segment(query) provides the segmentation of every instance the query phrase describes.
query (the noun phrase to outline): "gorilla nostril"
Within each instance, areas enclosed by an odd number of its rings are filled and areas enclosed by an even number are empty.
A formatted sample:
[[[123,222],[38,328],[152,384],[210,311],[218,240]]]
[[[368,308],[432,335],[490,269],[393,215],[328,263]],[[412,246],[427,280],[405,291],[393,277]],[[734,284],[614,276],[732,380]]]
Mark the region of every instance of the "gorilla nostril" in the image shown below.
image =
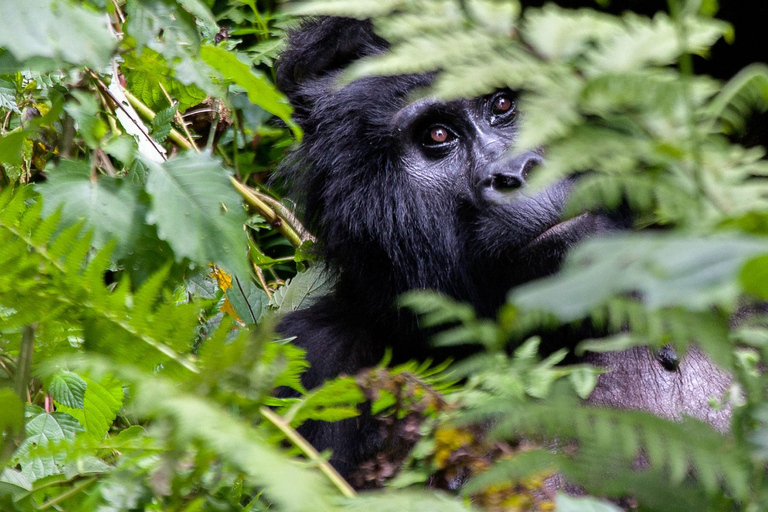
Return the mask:
[[[501,192],[514,190],[523,186],[523,180],[519,176],[511,174],[498,173],[493,175],[491,185],[495,189]]]
[[[532,170],[540,165],[541,161],[539,159],[535,159],[531,158],[524,165],[521,172],[523,179],[527,179],[529,175]]]

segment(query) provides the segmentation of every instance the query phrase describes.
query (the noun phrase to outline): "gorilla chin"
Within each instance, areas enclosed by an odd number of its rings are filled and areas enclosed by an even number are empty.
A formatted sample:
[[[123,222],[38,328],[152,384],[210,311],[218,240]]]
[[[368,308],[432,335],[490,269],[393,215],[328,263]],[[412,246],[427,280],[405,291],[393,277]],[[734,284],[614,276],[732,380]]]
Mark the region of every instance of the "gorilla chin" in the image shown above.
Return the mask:
[[[432,289],[473,305],[479,315],[494,317],[511,287],[556,271],[567,248],[594,233],[629,227],[628,216],[618,213],[586,213],[564,220],[562,212],[575,178],[563,180],[532,194],[526,182],[544,160],[540,151],[512,153],[519,126],[514,92],[504,88],[478,98],[442,101],[430,97],[412,101],[414,91],[424,91],[434,79],[430,74],[363,78],[339,88],[337,79],[344,68],[358,59],[385,51],[388,43],[374,33],[369,22],[340,18],[310,19],[292,33],[277,66],[278,87],[288,96],[305,136],[282,169],[309,228],[316,234],[327,267],[337,278],[333,291],[310,307],[285,316],[278,329],[306,351],[310,369],[301,377],[307,390],[341,374],[352,375],[379,362],[389,348],[394,364],[418,358],[461,357],[462,353],[439,353],[427,343],[431,333],[422,331],[413,315],[394,306],[397,297],[410,289]],[[333,450],[332,463],[344,476],[380,449],[382,441],[377,425],[364,411],[360,417],[335,423],[309,422],[299,430],[318,450]],[[550,347],[572,346],[583,338],[557,336]],[[643,366],[641,354],[631,367]],[[612,386],[629,386],[626,378]],[[622,396],[612,388],[605,396]],[[649,403],[662,403],[655,396]]]

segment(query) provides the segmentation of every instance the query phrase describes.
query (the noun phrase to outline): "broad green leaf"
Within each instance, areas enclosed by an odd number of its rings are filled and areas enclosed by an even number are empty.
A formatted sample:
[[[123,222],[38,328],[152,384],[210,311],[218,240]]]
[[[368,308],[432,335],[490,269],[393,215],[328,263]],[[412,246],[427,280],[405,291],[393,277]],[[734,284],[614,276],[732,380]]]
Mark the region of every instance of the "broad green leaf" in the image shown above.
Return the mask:
[[[31,482],[26,478],[22,472],[11,468],[5,468],[0,474],[0,497],[7,495],[15,496],[24,492],[31,490],[32,486]]]
[[[209,8],[200,0],[177,0],[187,11],[191,13],[200,21],[205,25],[206,29],[214,33],[218,31],[218,25]]]
[[[109,30],[107,17],[68,0],[5,0],[0,3],[0,20],[6,20],[0,33],[0,47],[5,47],[20,61],[36,57],[43,57],[54,60],[57,65],[66,64],[86,65],[98,68],[108,65],[117,42]]]
[[[6,443],[12,443],[16,433],[21,431],[24,426],[24,406],[21,400],[12,389],[4,387],[0,389],[0,416],[0,465],[4,464],[10,453],[13,449],[12,445],[6,446]],[[0,495],[2,490],[0,488]]]
[[[350,512],[469,512],[474,509],[462,503],[461,499],[438,491],[420,491],[406,490],[404,491],[392,491],[385,493],[374,493],[364,494],[351,501],[345,506],[344,510]]]
[[[14,83],[6,80],[0,79],[0,109],[11,110],[19,115],[21,113],[16,102],[16,87]]]
[[[161,165],[146,161],[150,171],[147,181],[147,190],[153,198],[147,221],[157,226],[159,237],[169,243],[178,259],[186,257],[201,266],[211,262],[218,264],[234,275],[247,276],[251,273],[247,258],[247,242],[243,225],[247,217],[240,198],[230,183],[227,172],[221,167],[220,163],[209,155],[188,152]]]
[[[1,136],[0,138],[0,163],[3,163],[13,165],[20,165],[22,162],[22,151],[23,143],[30,134],[24,131],[17,132],[11,133]]]
[[[589,497],[573,497],[559,492],[556,497],[556,510],[559,512],[621,512],[622,509],[607,501]]]
[[[331,284],[331,277],[323,265],[315,265],[306,271],[299,273],[285,285],[277,290],[274,294],[270,306],[276,308],[279,313],[283,314],[309,307],[315,301],[324,295],[330,290]]]
[[[235,54],[215,46],[206,45],[201,48],[200,57],[210,66],[222,75],[224,79],[231,81],[244,88],[250,101],[283,120],[289,125],[298,136],[298,129],[291,119],[292,108],[282,94],[260,73],[256,71],[248,64],[239,60]]]
[[[763,300],[768,300],[768,255],[763,255],[747,262],[742,269],[740,276],[740,280],[745,292],[750,293]]]
[[[122,384],[113,378],[107,377],[98,382],[86,377],[87,386],[84,397],[84,405],[83,409],[68,407],[62,404],[58,404],[58,410],[65,412],[78,420],[92,438],[100,439],[104,437],[114,421],[118,412],[122,406],[124,394]]]
[[[44,197],[44,215],[49,215],[61,207],[64,222],[71,224],[85,220],[88,229],[93,229],[93,245],[98,248],[103,247],[112,239],[116,240],[114,257],[118,259],[136,251],[141,231],[144,229],[144,215],[147,208],[139,200],[137,187],[126,180],[104,176],[92,180],[90,167],[87,162],[63,160],[49,175],[49,179],[37,188]]]
[[[21,428],[24,424],[24,414],[23,405],[17,395],[9,388],[0,388],[0,410],[4,411],[0,416],[0,432],[12,431]]]
[[[76,121],[78,130],[90,148],[94,148],[99,147],[102,139],[108,132],[108,128],[105,122],[99,117],[100,107],[95,97],[82,91],[74,90],[71,93],[76,101],[69,102],[65,108],[66,112]]]
[[[160,86],[160,84],[177,103],[179,111],[183,111],[203,101],[207,95],[196,85],[185,85],[175,79],[173,70],[169,67],[165,58],[154,50],[144,49],[139,56],[136,52],[131,52],[124,55],[125,62],[122,67],[125,74],[127,88],[139,99],[155,111],[168,107],[168,100]]]
[[[56,402],[70,408],[79,409],[84,409],[84,398],[86,393],[87,385],[85,380],[75,373],[67,371],[61,371],[52,376],[46,386],[46,390]]]
[[[42,408],[30,405],[27,409],[26,416],[26,437],[17,450],[15,455],[18,459],[25,477],[35,480],[61,472],[64,466],[65,455],[61,454],[51,455],[31,455],[30,451],[33,446],[45,446],[49,444],[74,438],[76,433],[84,430],[76,419],[70,415],[63,412],[46,413]]]
[[[768,238],[736,236],[687,237],[644,233],[609,237],[588,241],[568,255],[565,266],[559,274],[518,288],[511,292],[510,300],[523,309],[536,309],[551,312],[566,321],[582,318],[613,295],[632,292],[638,293],[645,304],[652,309],[679,305],[694,310],[704,310],[715,304],[731,304],[738,292],[735,280],[742,265],[749,259],[768,251]]]
[[[225,291],[226,298],[229,300],[240,319],[247,324],[252,325],[258,323],[266,309],[269,302],[269,299],[264,290],[255,284],[251,278],[247,277],[241,278],[233,277],[232,282],[232,287]]]

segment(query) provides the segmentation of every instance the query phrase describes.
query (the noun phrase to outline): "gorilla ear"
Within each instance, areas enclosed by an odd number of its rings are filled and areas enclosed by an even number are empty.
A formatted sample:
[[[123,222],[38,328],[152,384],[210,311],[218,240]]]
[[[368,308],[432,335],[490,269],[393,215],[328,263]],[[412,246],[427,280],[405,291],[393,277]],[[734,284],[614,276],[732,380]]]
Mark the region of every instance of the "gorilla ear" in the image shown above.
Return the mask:
[[[312,107],[316,98],[324,92],[311,85],[315,80],[340,70],[363,57],[380,53],[388,46],[385,40],[373,33],[371,21],[337,17],[308,18],[300,26],[289,33],[287,48],[281,55],[277,62],[277,87],[287,95],[298,115],[299,123]]]

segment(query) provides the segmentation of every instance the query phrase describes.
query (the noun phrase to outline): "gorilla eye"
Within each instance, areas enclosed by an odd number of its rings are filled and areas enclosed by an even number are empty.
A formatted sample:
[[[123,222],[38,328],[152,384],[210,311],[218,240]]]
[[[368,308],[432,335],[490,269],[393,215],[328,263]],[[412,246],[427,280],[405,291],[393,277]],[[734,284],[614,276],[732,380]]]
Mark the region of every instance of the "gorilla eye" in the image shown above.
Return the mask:
[[[492,114],[495,116],[499,116],[504,115],[508,113],[513,110],[513,103],[511,99],[507,96],[502,94],[498,96],[493,100],[492,109]]]
[[[429,127],[423,135],[422,144],[427,147],[436,147],[444,145],[453,141],[456,137],[453,132],[444,126],[440,125],[434,125]]]
[[[444,128],[440,127],[436,127],[431,130],[430,134],[430,138],[436,143],[442,143],[448,140],[450,134]]]

